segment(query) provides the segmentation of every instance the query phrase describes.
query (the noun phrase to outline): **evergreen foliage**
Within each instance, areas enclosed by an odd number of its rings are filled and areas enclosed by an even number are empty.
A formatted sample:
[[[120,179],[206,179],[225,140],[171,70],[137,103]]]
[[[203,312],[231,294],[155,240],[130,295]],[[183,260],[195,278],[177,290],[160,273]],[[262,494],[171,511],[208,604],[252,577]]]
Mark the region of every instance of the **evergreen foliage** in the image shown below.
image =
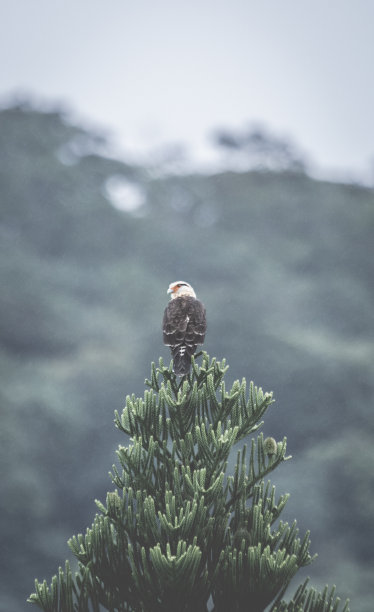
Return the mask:
[[[28,600],[47,612],[126,611],[140,612],[261,611],[267,608],[274,612],[337,612],[340,601],[334,590],[318,593],[303,583],[288,603],[283,598],[291,580],[298,570],[313,561],[309,551],[309,533],[300,539],[295,521],[292,526],[278,519],[287,501],[287,495],[275,496],[275,488],[263,479],[286,459],[286,439],[278,443],[272,438],[263,439],[262,433],[253,439],[248,454],[246,444],[238,451],[234,474],[226,475],[228,457],[234,445],[256,431],[261,425],[261,419],[273,400],[271,393],[265,393],[251,382],[248,390],[245,379],[234,382],[230,391],[225,390],[224,376],[228,366],[203,352],[201,368],[193,360],[191,374],[179,381],[170,367],[165,367],[161,358],[158,367],[152,364],[152,372],[143,399],[128,395],[122,414],[115,414],[116,427],[131,438],[130,446],[120,446],[117,452],[120,468],[113,466],[111,477],[116,490],[107,494],[106,506],[97,500],[99,511],[90,530],[70,539],[69,546],[78,560],[78,571],[73,575],[68,562],[53,578],[50,586],[36,581],[36,590]],[[347,602],[342,612],[349,611]]]

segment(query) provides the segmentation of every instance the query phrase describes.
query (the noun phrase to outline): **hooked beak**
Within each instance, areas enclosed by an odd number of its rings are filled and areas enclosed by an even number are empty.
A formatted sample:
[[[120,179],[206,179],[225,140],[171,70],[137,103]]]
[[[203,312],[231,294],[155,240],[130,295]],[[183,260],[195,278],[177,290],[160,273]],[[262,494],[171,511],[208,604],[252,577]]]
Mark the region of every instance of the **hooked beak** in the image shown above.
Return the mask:
[[[169,294],[173,292],[173,289],[169,287],[167,291],[167,294]]]

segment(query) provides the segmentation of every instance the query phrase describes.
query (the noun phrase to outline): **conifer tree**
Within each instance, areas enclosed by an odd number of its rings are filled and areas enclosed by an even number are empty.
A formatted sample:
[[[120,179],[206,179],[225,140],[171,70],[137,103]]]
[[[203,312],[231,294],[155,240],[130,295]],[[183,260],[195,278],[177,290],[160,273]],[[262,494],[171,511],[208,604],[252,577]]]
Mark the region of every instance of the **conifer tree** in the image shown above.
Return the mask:
[[[261,435],[238,448],[234,474],[226,474],[229,455],[234,445],[246,438],[260,427],[262,417],[273,401],[272,393],[265,393],[251,382],[248,389],[246,380],[235,381],[228,392],[223,379],[228,366],[203,352],[201,368],[193,358],[191,374],[181,380],[160,359],[158,368],[152,363],[152,372],[143,399],[128,395],[122,414],[115,413],[116,427],[131,438],[131,445],[120,446],[117,452],[120,467],[113,466],[111,477],[116,489],[108,493],[105,505],[97,501],[99,511],[87,533],[72,537],[68,543],[78,561],[78,569],[74,575],[67,561],[50,583],[35,581],[35,591],[28,600],[47,612],[126,612],[245,612],[259,612],[266,609],[272,612],[337,612],[341,606],[334,587],[320,592],[308,587],[307,580],[285,601],[286,591],[298,569],[311,563],[309,532],[300,539],[295,521],[291,526],[279,518],[289,495],[276,496],[274,487],[263,479],[286,459],[286,438],[279,442]],[[341,612],[349,612],[347,602]]]

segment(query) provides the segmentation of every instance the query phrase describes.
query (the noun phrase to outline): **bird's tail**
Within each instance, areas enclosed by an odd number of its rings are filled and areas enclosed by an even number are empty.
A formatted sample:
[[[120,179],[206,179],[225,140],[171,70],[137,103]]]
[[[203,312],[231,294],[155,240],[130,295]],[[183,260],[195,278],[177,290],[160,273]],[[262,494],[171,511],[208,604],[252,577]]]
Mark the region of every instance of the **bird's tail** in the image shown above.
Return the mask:
[[[181,346],[176,349],[173,353],[173,369],[174,373],[178,376],[183,376],[189,373],[191,366],[191,355],[185,347]]]

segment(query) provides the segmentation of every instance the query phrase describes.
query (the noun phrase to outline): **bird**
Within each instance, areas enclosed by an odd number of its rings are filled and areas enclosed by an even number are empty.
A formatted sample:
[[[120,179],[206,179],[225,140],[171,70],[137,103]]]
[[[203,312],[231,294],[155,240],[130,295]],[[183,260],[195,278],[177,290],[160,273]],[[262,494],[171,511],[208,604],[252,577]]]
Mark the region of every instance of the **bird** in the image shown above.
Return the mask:
[[[202,302],[197,299],[195,292],[189,283],[182,281],[177,281],[170,284],[166,294],[171,294],[171,298],[164,312],[163,321],[163,341],[165,345],[170,346],[173,362],[173,371],[178,376],[184,376],[189,373],[191,365],[191,356],[195,354],[198,345],[203,345],[207,326],[206,321],[206,310]]]

